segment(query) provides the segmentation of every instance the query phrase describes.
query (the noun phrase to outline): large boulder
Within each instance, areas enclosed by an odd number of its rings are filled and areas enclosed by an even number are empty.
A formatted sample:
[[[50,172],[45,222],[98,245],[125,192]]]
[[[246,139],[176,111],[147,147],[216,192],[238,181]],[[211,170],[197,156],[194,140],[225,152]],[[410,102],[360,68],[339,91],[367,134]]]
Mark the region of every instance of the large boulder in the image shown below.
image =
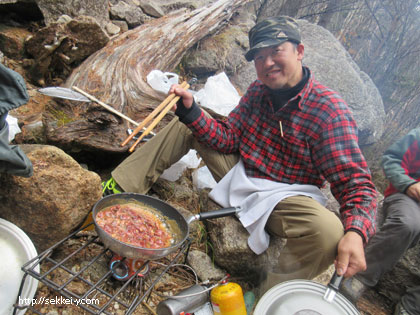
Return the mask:
[[[0,208],[0,216],[21,228],[31,238],[40,253],[68,235],[74,229],[82,224],[92,207],[101,197],[102,193],[100,176],[95,173],[84,169],[71,157],[61,150],[53,146],[45,145],[21,145],[23,150],[33,164],[34,172],[32,177],[26,178],[9,175],[1,175],[0,182],[2,189]]]
[[[302,40],[305,45],[304,63],[311,69],[315,78],[341,95],[348,104],[352,111],[359,128],[359,142],[361,146],[368,145],[378,141],[384,130],[385,111],[381,96],[377,88],[369,76],[359,68],[345,48],[341,44],[329,31],[318,25],[310,23],[304,20],[298,21],[302,34]]]
[[[263,253],[259,255],[255,254],[249,247],[247,242],[249,234],[236,217],[224,217],[205,221],[208,231],[209,239],[211,243],[215,262],[221,268],[231,274],[237,276],[243,276],[256,285],[259,283],[264,275],[263,273],[267,266],[274,266],[278,260],[286,241],[281,238],[271,238],[269,248]],[[209,211],[221,208],[209,199],[206,209]]]

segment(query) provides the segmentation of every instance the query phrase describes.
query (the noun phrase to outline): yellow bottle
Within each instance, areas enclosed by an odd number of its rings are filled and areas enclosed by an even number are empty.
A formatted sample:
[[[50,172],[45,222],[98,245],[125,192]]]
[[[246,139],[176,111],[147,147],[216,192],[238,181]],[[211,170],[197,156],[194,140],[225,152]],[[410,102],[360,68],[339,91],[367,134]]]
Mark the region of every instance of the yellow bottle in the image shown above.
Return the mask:
[[[247,315],[243,294],[241,287],[238,284],[230,282],[225,282],[211,290],[210,296],[214,315]]]

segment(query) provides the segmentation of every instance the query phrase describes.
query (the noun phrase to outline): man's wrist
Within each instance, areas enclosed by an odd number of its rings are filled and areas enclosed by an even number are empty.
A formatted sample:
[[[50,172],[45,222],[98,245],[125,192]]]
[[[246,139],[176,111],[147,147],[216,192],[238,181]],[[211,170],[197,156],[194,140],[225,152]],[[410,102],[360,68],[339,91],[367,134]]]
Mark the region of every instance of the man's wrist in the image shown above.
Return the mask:
[[[366,239],[363,233],[361,233],[363,232],[355,228],[350,228],[346,230],[345,233],[352,232],[354,232],[357,233],[361,238],[364,245],[366,243]]]

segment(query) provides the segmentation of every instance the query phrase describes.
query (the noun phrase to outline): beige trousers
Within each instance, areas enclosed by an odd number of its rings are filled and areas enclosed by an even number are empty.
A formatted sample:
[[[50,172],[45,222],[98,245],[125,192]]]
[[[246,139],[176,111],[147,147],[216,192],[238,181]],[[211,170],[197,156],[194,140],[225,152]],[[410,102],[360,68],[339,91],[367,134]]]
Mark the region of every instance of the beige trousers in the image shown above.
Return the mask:
[[[267,223],[266,228],[271,235],[284,238],[288,241],[281,253],[279,263],[274,266],[267,266],[267,277],[263,284],[263,292],[278,283],[293,279],[312,279],[330,266],[335,259],[338,242],[343,235],[343,227],[336,215],[311,198],[304,196],[295,196],[284,199],[276,206]],[[220,180],[239,160],[239,154],[223,154],[211,149],[197,141],[189,129],[175,118],[155,136],[139,148],[120,164],[112,173],[113,177],[123,190],[129,192],[146,193],[162,173],[166,169],[186,154],[192,148],[196,150],[203,159],[216,181]]]

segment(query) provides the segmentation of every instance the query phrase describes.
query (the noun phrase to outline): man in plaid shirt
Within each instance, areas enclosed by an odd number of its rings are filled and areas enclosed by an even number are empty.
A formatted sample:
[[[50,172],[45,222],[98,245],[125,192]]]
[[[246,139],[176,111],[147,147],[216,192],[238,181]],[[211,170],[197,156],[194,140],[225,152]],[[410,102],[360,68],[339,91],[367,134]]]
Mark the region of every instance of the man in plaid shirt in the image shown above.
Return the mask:
[[[338,274],[349,277],[366,268],[364,246],[375,232],[376,201],[377,193],[365,160],[359,149],[356,124],[347,105],[338,94],[313,79],[310,70],[302,65],[304,50],[297,23],[291,18],[282,16],[261,21],[249,31],[250,49],[245,56],[248,61],[254,61],[258,79],[252,83],[234,110],[222,121],[211,118],[195,103],[191,93],[174,84],[170,91],[182,97],[174,109],[179,121],[175,119],[170,124],[123,162],[112,174],[113,178],[123,190],[145,193],[164,170],[193,148],[197,150],[218,183],[241,161],[246,177],[262,186],[274,184],[283,187],[298,187],[302,192],[283,199],[275,205],[265,225],[265,230],[270,234],[287,239],[287,243],[280,256],[280,262],[269,272],[265,286],[265,290],[279,282],[298,278],[311,279],[326,269],[335,261]],[[324,185],[326,180],[330,183],[331,191],[340,204],[340,219],[319,202],[304,193],[307,187],[313,187],[317,190]],[[234,187],[228,187],[235,194]]]

